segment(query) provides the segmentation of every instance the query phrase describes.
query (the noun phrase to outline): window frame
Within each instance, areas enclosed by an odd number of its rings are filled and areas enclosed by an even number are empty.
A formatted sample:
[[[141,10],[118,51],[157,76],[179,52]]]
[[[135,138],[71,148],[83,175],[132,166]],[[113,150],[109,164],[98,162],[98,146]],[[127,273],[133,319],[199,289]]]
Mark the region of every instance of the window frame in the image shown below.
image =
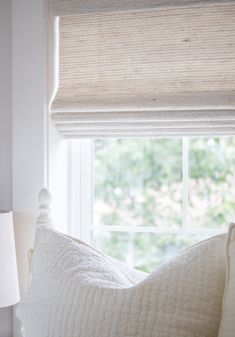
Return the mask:
[[[187,225],[188,221],[189,197],[189,137],[181,137],[182,141],[182,184],[183,188],[182,197],[182,225],[178,228],[174,228],[147,226],[140,226],[108,225],[97,225],[93,223],[94,186],[93,183],[93,159],[94,140],[90,139],[78,139],[68,140],[68,207],[69,213],[68,225],[68,230],[70,234],[81,239],[89,244],[94,245],[93,235],[95,231],[127,232],[130,233],[152,233],[161,235],[166,234],[191,235],[191,234],[207,236],[219,234],[224,232],[224,228],[211,228],[191,227]]]

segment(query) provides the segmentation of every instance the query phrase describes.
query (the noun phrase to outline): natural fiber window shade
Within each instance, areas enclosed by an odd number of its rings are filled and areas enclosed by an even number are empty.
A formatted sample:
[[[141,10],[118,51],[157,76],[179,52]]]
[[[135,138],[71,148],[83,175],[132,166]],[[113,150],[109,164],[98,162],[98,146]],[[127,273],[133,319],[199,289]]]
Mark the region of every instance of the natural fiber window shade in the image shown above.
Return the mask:
[[[52,0],[52,11],[53,15],[57,16],[78,14],[91,13],[113,12],[117,11],[138,10],[144,10],[153,8],[164,7],[171,6],[169,7],[182,6],[188,6],[190,5],[224,3],[232,2],[235,0],[171,0]]]
[[[222,4],[205,4],[194,6],[161,7],[151,11],[123,12],[68,16],[61,17],[59,27],[60,31],[59,88],[52,106],[54,120],[60,130],[66,137],[87,136],[145,136],[198,134],[215,133],[221,134],[234,132],[233,125],[227,122],[222,125],[220,121],[216,120],[217,126],[212,126],[213,109],[225,111],[226,116],[235,116],[233,109],[235,105],[235,4],[231,3]],[[170,126],[157,124],[159,112],[164,110],[174,115],[174,121],[177,121],[177,112],[186,111],[186,116]],[[189,118],[192,110],[204,111],[199,124],[195,124],[196,118]],[[154,121],[147,122],[141,128],[135,123],[144,122],[148,111],[154,116]],[[107,122],[105,116],[112,116],[111,111],[116,117]],[[130,118],[131,126],[123,127]]]

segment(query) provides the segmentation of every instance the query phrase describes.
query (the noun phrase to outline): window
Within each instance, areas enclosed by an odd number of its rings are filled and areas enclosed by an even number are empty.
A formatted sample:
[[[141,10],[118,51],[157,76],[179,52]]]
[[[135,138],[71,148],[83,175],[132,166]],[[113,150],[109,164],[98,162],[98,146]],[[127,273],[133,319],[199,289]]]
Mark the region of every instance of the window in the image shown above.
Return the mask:
[[[69,140],[70,175],[71,179],[69,184],[71,225],[70,231],[74,234],[91,243],[98,249],[112,256],[120,259],[142,270],[150,271],[185,247],[211,235],[222,232],[235,217],[235,192],[232,186],[235,179],[235,158],[234,154],[235,144],[235,137],[220,137],[214,138],[124,139]]]
[[[52,0],[52,15],[60,18],[55,24],[58,65],[55,78],[59,79],[51,107],[52,120],[62,137],[69,139],[69,231],[106,253],[123,260],[140,269],[149,271],[183,248],[199,240],[222,231],[234,217],[235,194],[231,187],[234,179],[234,140],[231,136],[235,135],[235,75],[234,33],[235,27],[235,3],[202,3],[195,6],[193,0],[181,7],[178,1],[172,1],[172,6],[156,3],[149,6],[149,2],[132,0],[118,2],[96,1],[70,1]]]

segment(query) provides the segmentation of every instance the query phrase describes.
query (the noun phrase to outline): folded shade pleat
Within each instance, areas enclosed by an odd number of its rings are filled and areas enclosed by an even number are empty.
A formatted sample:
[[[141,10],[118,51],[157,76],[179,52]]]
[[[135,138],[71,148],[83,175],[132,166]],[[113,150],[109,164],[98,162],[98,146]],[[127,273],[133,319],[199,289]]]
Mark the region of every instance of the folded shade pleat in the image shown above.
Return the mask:
[[[54,122],[62,134],[67,137],[112,137],[122,137],[146,135],[156,136],[193,135],[218,134],[230,134],[234,132],[233,125],[235,106],[235,3],[230,1],[166,1],[163,7],[163,1],[129,1],[117,2],[124,7],[122,11],[100,11],[81,15],[76,10],[68,16],[62,11],[57,15],[62,15],[59,22],[59,86],[51,109]],[[108,5],[107,1],[55,1],[55,3],[74,6],[74,7]],[[135,3],[146,5],[142,10],[126,10],[125,6]],[[114,5],[117,1],[109,1],[110,6]],[[84,124],[90,122],[92,127]],[[102,125],[107,120],[108,124]],[[149,9],[150,4],[153,8]]]

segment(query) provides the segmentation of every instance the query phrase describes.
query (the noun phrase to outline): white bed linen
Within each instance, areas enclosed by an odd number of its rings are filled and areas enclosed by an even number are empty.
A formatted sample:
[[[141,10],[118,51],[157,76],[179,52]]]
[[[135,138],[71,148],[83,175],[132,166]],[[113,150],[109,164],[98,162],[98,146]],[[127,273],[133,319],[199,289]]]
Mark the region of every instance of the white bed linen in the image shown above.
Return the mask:
[[[226,235],[220,235],[202,242],[186,250],[148,276],[130,268],[119,262],[100,253],[83,243],[42,226],[37,232],[36,241],[32,262],[32,278],[28,291],[23,297],[17,309],[17,315],[21,320],[25,330],[25,337],[196,337],[214,337],[218,335],[225,280],[225,249]]]

